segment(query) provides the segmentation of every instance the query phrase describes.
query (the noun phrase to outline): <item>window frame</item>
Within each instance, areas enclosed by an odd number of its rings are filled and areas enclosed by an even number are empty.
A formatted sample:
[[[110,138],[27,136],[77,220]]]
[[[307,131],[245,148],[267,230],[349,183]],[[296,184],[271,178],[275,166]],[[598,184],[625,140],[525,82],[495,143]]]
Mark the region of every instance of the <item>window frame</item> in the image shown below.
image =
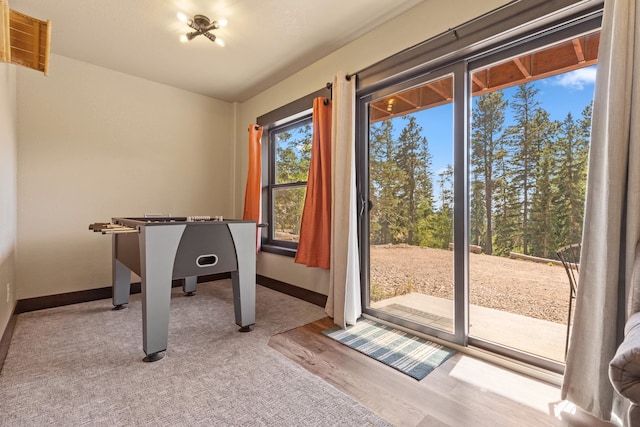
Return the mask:
[[[269,184],[275,181],[275,148],[271,138],[271,132],[312,117],[313,101],[317,97],[331,98],[331,87],[328,82],[326,86],[256,118],[256,123],[263,128],[262,146],[268,148],[262,151],[262,162],[263,166],[262,181],[262,212],[267,214],[267,227],[262,228],[261,239],[261,251],[285,256],[294,257],[297,251],[298,243],[276,240],[271,237],[275,235],[273,231],[273,210],[272,189]]]
[[[269,152],[268,169],[267,198],[268,207],[267,211],[268,225],[268,235],[265,242],[266,245],[291,250],[297,250],[298,242],[294,241],[279,240],[275,238],[275,211],[274,200],[275,192],[280,189],[306,188],[308,180],[283,183],[278,183],[276,175],[277,167],[277,159],[276,150],[277,146],[276,139],[277,134],[301,127],[312,123],[312,112],[304,112],[304,114],[295,116],[295,118],[279,125],[271,128],[267,131],[268,136]]]

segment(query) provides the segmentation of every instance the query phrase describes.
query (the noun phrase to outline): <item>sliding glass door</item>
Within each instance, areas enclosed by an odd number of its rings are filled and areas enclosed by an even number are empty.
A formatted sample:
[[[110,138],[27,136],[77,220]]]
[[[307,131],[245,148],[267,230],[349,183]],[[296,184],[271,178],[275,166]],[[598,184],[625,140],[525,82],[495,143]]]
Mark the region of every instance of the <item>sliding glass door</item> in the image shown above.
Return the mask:
[[[474,345],[561,372],[571,325],[571,291],[567,274],[555,252],[565,246],[581,242],[591,111],[600,31],[590,22],[489,54],[455,62],[447,66],[361,94],[359,102],[360,126],[360,190],[369,208],[361,224],[364,313],[462,345]]]

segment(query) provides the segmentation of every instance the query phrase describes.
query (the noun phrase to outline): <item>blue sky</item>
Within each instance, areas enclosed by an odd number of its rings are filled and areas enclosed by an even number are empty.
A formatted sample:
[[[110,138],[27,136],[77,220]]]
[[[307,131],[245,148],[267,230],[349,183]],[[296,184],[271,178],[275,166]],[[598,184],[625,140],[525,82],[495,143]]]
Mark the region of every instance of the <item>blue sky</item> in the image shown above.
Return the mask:
[[[537,97],[541,107],[549,113],[552,120],[564,120],[570,111],[575,119],[580,119],[584,108],[593,99],[596,66],[591,66],[560,75],[534,81],[534,86],[540,90]],[[439,107],[429,109],[414,113],[418,123],[423,128],[423,135],[427,138],[430,151],[433,157],[432,170],[435,176],[434,183],[437,179],[437,174],[445,168],[447,164],[452,164],[453,155],[452,134],[453,129],[452,104],[447,104]],[[401,117],[394,120],[394,130],[398,136],[405,123]],[[512,123],[512,114],[509,107],[506,113],[505,127]],[[516,87],[503,90],[506,99],[511,99]]]

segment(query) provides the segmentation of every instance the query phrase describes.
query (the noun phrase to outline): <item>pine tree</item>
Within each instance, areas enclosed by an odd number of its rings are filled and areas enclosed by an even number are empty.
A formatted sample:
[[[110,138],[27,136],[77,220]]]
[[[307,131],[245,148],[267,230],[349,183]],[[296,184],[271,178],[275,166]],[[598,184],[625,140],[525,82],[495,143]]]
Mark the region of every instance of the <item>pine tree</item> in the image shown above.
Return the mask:
[[[402,130],[398,140],[398,148],[396,160],[399,170],[399,190],[397,195],[399,199],[398,209],[400,213],[403,227],[406,232],[406,244],[416,244],[419,218],[424,218],[433,211],[433,188],[430,174],[432,158],[429,152],[427,139],[422,134],[422,127],[417,124],[416,117],[411,115],[402,117],[407,122]]]
[[[540,102],[535,99],[539,91],[532,83],[519,85],[511,103],[515,124],[508,129],[508,138],[512,149],[511,164],[512,169],[511,174],[513,189],[518,192],[520,200],[520,246],[524,254],[529,254],[530,250],[529,238],[531,233],[529,221],[532,194],[535,188],[535,172],[539,155],[536,142],[537,136],[534,118]]]
[[[397,189],[399,185],[399,171],[396,161],[398,147],[392,136],[393,132],[393,120],[385,120],[376,125],[371,125],[370,130],[369,152],[370,188],[369,197],[373,204],[373,208],[370,213],[370,244],[378,244],[395,243],[394,236],[398,227],[398,204]]]
[[[539,108],[533,121],[536,129],[536,149],[539,154],[536,171],[534,171],[535,189],[532,196],[530,216],[530,228],[529,239],[532,255],[539,256],[545,258],[550,258],[557,248],[557,240],[556,231],[553,226],[554,220],[554,202],[557,192],[557,188],[553,183],[555,173],[554,150],[558,124],[550,120],[549,113]]]
[[[452,165],[447,165],[447,167],[438,174],[439,200],[439,205],[437,210],[427,217],[428,231],[422,234],[428,238],[423,242],[426,246],[444,249],[448,248],[449,242],[453,242],[453,208],[454,204],[453,195],[453,169]]]
[[[570,112],[560,126],[560,133],[556,148],[557,175],[556,180],[556,185],[558,189],[558,196],[556,202],[556,226],[559,238],[558,246],[574,243],[581,241],[585,197],[590,125],[591,119],[591,104],[582,111],[582,119],[576,122]]]
[[[494,217],[495,223],[493,243],[493,255],[506,256],[520,245],[519,220],[520,215],[518,198],[510,183],[511,180],[508,157],[508,153],[505,146],[501,146],[496,153],[496,177],[494,181]]]
[[[483,192],[484,196],[485,228],[484,252],[489,255],[493,253],[492,243],[493,239],[493,226],[492,222],[494,182],[494,171],[496,160],[495,156],[502,137],[502,129],[505,119],[504,111],[508,104],[500,90],[476,98],[472,124],[473,129],[472,138],[472,171],[478,179],[483,180],[484,184]],[[475,191],[481,190],[477,184],[471,188]],[[471,199],[477,199],[475,193]]]
[[[480,179],[476,173],[474,173],[471,183],[470,217],[470,243],[485,248],[487,247],[486,240],[486,215],[485,192],[484,194],[485,185],[484,180]]]

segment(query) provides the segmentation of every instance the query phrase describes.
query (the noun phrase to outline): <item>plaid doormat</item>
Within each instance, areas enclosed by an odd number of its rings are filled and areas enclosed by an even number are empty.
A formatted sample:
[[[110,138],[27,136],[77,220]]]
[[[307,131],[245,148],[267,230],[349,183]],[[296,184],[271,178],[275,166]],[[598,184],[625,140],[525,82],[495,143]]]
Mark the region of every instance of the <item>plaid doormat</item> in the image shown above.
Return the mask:
[[[355,325],[344,329],[337,326],[321,332],[331,338],[370,357],[398,370],[418,380],[422,379],[455,353],[455,351],[413,335],[361,317]]]

